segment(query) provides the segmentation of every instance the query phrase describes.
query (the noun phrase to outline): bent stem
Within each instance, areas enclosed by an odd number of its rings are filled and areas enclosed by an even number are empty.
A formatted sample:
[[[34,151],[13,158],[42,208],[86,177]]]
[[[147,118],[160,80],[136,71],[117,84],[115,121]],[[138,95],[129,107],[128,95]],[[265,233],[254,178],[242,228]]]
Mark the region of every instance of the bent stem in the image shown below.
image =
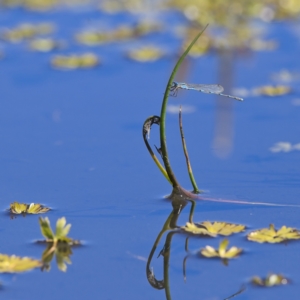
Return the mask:
[[[181,137],[184,154],[185,155],[188,172],[192,186],[193,186],[193,193],[198,194],[202,193],[201,192],[198,187],[194,177],[188,154],[187,148],[184,136],[183,128],[182,123],[182,112],[181,107],[180,105],[179,116],[179,124]]]
[[[162,104],[160,118],[160,138],[162,157],[165,167],[167,173],[172,184],[174,188],[176,187],[180,188],[180,185],[177,180],[172,170],[169,159],[166,141],[166,127],[165,123],[166,117],[166,112],[168,100],[168,97],[170,92],[170,88],[172,84],[174,78],[180,66],[184,59],[187,55],[192,47],[205,30],[206,29],[208,25],[206,25],[204,29],[196,36],[187,49],[186,49],[177,62],[172,72],[166,87]]]
[[[152,125],[155,124],[159,125],[160,121],[158,116],[152,116],[148,118],[147,118],[144,123],[143,126],[143,138],[146,146],[150,155],[159,169],[165,177],[169,182],[171,184],[172,184],[166,171],[164,167],[163,167],[158,159],[154,153],[151,147],[148,142],[147,136],[149,135],[151,128]]]

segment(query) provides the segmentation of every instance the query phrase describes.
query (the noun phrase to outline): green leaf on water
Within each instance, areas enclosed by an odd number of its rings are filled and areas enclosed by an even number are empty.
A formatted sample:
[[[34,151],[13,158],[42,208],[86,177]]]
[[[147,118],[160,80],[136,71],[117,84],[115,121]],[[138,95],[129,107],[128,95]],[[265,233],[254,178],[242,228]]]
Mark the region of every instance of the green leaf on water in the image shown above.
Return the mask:
[[[10,204],[10,208],[9,209],[10,213],[15,214],[39,214],[47,212],[51,209],[49,208],[37,203],[26,204],[24,203],[14,202]]]
[[[206,228],[198,226],[197,224],[188,222],[187,221],[186,225],[180,228],[186,232],[198,235],[206,235],[214,237],[216,237],[216,234],[209,232]]]
[[[61,217],[63,218],[58,219],[56,225],[56,233],[55,235],[57,239],[65,238],[68,234],[70,230],[71,226],[71,224],[67,224],[66,226],[66,221],[65,217]]]
[[[201,223],[198,225],[202,226],[207,229],[210,233],[215,234],[221,235],[228,236],[232,234],[237,233],[244,231],[246,227],[245,225],[228,223],[226,222],[212,222],[206,221]]]
[[[46,239],[45,242],[50,243],[54,243],[54,247],[58,242],[65,242],[69,244],[70,245],[79,245],[80,241],[67,237],[71,227],[71,223],[66,225],[66,221],[65,217],[63,217],[57,220],[55,235],[52,230],[49,219],[47,217],[45,218],[40,217],[39,220],[41,231],[43,235]]]
[[[269,228],[265,228],[251,232],[247,235],[248,240],[261,243],[267,242],[270,243],[279,243],[287,240],[300,239],[300,231],[294,228],[283,226],[278,230],[276,230],[273,224],[270,224]]]
[[[30,257],[19,257],[14,255],[10,256],[5,254],[0,254],[0,273],[19,273],[31,270],[32,269],[39,267],[42,265],[41,261],[29,258]]]
[[[54,240],[55,238],[53,232],[51,228],[49,219],[47,217],[45,218],[40,217],[39,219],[40,227],[42,234],[47,240]]]

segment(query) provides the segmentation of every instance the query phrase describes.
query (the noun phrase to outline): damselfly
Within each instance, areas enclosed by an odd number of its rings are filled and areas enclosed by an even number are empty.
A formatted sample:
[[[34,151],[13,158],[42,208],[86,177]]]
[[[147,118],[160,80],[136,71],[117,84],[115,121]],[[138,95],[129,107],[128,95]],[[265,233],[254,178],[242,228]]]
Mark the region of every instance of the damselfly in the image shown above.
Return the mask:
[[[232,98],[239,101],[243,101],[243,99],[241,98],[229,95],[223,94],[221,93],[225,90],[224,89],[221,85],[217,84],[190,84],[178,82],[173,82],[170,88],[170,92],[171,91],[173,96],[177,96],[178,89],[182,89],[193,90],[198,91],[204,93],[216,94],[218,95],[227,97]]]

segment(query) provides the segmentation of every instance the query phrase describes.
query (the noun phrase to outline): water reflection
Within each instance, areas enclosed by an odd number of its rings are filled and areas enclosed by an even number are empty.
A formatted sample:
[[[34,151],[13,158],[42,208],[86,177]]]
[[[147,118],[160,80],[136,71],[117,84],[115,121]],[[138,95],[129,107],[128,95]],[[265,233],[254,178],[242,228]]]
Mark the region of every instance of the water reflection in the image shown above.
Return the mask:
[[[182,211],[187,205],[190,201],[191,205],[189,216],[189,222],[193,222],[193,216],[196,204],[195,200],[194,200],[178,190],[174,189],[172,193],[169,197],[171,201],[172,206],[172,210],[170,214],[164,224],[155,241],[151,250],[147,261],[146,270],[146,275],[148,281],[152,287],[159,290],[164,289],[166,298],[168,300],[172,299],[171,295],[170,282],[169,269],[170,259],[170,255],[172,243],[172,239],[175,234],[185,234],[181,229],[180,231],[181,226],[177,225],[177,221]],[[168,232],[166,236],[164,245],[162,250],[159,252],[158,257],[163,256],[163,279],[158,280],[155,276],[154,270],[150,266],[157,247],[161,239],[166,232]],[[186,261],[190,254],[188,248],[188,241],[189,237],[187,237],[185,244],[185,249],[188,254],[183,261],[183,269],[184,281],[186,278],[186,274],[185,269]],[[246,288],[244,286],[237,291],[237,292],[230,296],[225,299],[230,299],[234,297],[243,292]]]
[[[48,244],[47,245],[46,249],[43,251],[41,261],[42,259],[43,264],[42,271],[50,271],[51,267],[51,263],[55,255],[56,260],[56,263],[59,270],[65,272],[67,271],[67,264],[71,264],[71,261],[70,256],[73,254],[71,246],[68,243],[64,242],[59,242],[55,245],[54,243]]]

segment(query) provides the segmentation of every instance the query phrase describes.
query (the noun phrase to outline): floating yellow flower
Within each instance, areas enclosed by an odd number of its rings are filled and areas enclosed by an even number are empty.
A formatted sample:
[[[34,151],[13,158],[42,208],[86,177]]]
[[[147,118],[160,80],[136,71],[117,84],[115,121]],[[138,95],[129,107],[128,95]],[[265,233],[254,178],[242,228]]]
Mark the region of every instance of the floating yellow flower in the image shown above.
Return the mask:
[[[107,42],[110,42],[111,40],[110,36],[106,33],[102,33],[97,31],[86,31],[76,34],[75,37],[76,41],[82,44],[90,46],[97,45]]]
[[[269,228],[265,228],[249,233],[247,237],[248,239],[249,240],[261,243],[267,242],[270,243],[277,243],[292,239],[300,239],[300,233],[297,229],[284,226],[283,226],[278,230],[275,229],[273,223],[272,225],[271,223]]]
[[[33,38],[34,37],[40,35],[44,35],[52,33],[54,31],[54,27],[53,24],[49,23],[33,24],[25,23],[13,29],[6,30],[1,33],[2,40],[3,39],[10,42],[19,42],[25,39]]]
[[[164,52],[160,49],[156,47],[152,46],[147,46],[149,47],[143,47],[129,51],[127,54],[127,55],[130,59],[135,60],[139,62],[152,62],[157,60],[161,58],[164,54]]]
[[[47,212],[51,209],[40,204],[35,204],[33,203],[29,204],[14,202],[10,204],[10,207],[9,211],[14,214],[26,214],[24,213],[33,214],[38,214]]]
[[[285,95],[291,92],[291,88],[288,86],[283,85],[280,85],[276,86],[265,86],[254,89],[254,93],[259,95],[270,96],[280,96]]]
[[[209,246],[207,246],[203,249],[201,249],[200,253],[204,256],[209,258],[218,257],[225,259],[229,259],[237,257],[242,251],[242,249],[241,248],[233,247],[227,250],[227,245],[228,247],[229,241],[226,239],[220,242],[219,249],[214,249],[213,247]]]
[[[41,266],[42,264],[39,260],[35,260],[27,257],[19,257],[14,255],[10,256],[4,254],[0,254],[0,273],[18,273],[27,271]]]
[[[253,277],[251,281],[254,285],[262,286],[266,287],[270,287],[278,285],[284,285],[290,282],[289,281],[289,280],[283,276],[279,274],[270,274],[265,278],[261,278],[257,276]]]
[[[95,54],[91,53],[86,53],[82,55],[58,55],[53,58],[51,62],[52,66],[56,68],[68,69],[87,68],[91,68],[97,66],[100,62],[98,58]]]
[[[58,49],[63,47],[63,43],[50,38],[39,38],[32,40],[29,44],[30,49],[36,51],[44,52],[48,52],[53,50]]]

